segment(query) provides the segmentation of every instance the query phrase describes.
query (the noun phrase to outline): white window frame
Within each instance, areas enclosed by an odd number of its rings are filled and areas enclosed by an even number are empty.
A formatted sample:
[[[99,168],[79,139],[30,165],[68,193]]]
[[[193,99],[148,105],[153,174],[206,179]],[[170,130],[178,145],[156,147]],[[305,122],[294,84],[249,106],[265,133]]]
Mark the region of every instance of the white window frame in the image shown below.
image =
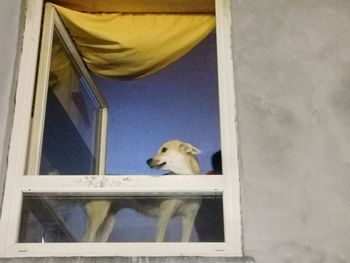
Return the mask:
[[[67,55],[72,57],[73,66],[85,80],[93,97],[99,105],[97,112],[97,122],[94,150],[93,155],[96,157],[94,174],[104,175],[105,171],[105,161],[107,133],[108,105],[94,83],[76,47],[64,25],[57,13],[51,4],[47,4],[45,10],[45,15],[43,21],[43,28],[45,28],[42,33],[40,55],[39,66],[39,70],[36,83],[35,98],[35,104],[31,126],[31,137],[29,142],[28,159],[27,163],[26,174],[31,175],[39,175],[41,159],[41,153],[43,140],[47,98],[51,58],[54,31],[64,44],[63,48],[67,49]]]
[[[223,171],[223,175],[201,176],[170,176],[154,177],[145,175],[136,177],[128,176],[25,176],[27,155],[31,126],[31,113],[36,77],[36,68],[40,38],[41,23],[43,7],[43,0],[26,0],[26,18],[16,97],[15,114],[8,159],[8,167],[2,212],[0,220],[0,258],[21,257],[118,256],[175,256],[242,257],[242,237],[240,207],[240,194],[238,156],[238,145],[236,131],[236,117],[232,54],[231,47],[231,23],[230,0],[216,0],[216,19],[220,115],[221,144]],[[203,243],[199,242],[181,243],[177,242],[153,243],[17,243],[19,229],[22,199],[24,193],[39,193],[101,196],[130,195],[191,195],[222,195],[223,199],[225,242]],[[169,189],[169,185],[175,186]]]

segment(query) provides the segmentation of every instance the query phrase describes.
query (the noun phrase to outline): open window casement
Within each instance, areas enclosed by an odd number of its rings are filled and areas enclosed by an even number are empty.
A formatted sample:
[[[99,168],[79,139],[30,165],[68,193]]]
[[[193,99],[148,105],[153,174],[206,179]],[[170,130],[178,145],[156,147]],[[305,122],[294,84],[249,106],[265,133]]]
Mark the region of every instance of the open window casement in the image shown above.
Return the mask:
[[[158,62],[148,68],[134,71],[125,76],[125,71],[111,67],[107,71],[98,63],[106,59],[102,55],[93,53],[87,47],[82,31],[77,32],[70,20],[70,12],[58,14],[65,8],[46,3],[44,19],[40,21],[43,3],[35,0],[27,0],[26,24],[17,90],[15,116],[9,156],[9,162],[0,227],[0,257],[135,256],[242,256],[239,193],[239,184],[232,63],[231,58],[229,0],[215,0],[216,34],[211,34],[217,54],[217,70],[209,88],[215,91],[193,90],[202,96],[185,94],[190,105],[185,107],[193,108],[193,102],[207,94],[208,100],[214,100],[207,107],[217,107],[217,117],[212,125],[218,124],[214,145],[218,145],[221,155],[222,168],[213,175],[206,175],[207,169],[200,175],[162,175],[153,173],[129,171],[118,164],[116,170],[111,169],[112,152],[134,154],[120,147],[113,151],[114,140],[126,141],[132,134],[116,134],[112,128],[119,125],[122,121],[114,123],[113,108],[117,107],[120,112],[127,103],[124,99],[119,100],[120,105],[112,101],[110,88],[101,87],[107,81],[97,75],[133,79],[143,77],[146,81],[134,80],[145,87],[142,97],[155,97],[147,93],[147,85],[152,86],[157,74],[164,76],[181,65],[179,61],[205,38],[205,32],[197,33],[203,37],[186,45],[188,50],[172,55],[165,55],[167,62]],[[169,224],[164,242],[155,242],[158,220],[135,212],[129,204],[160,204],[165,200],[179,200],[183,202],[200,202],[201,206],[195,221],[189,242],[180,242],[182,223],[179,217],[174,217]],[[154,13],[173,13],[212,12],[212,1],[206,1],[202,8],[196,7],[195,1],[189,6],[186,1],[174,0],[168,5],[160,0],[158,5],[145,0],[132,5],[130,1],[118,1],[123,4],[110,7],[111,12],[130,10],[139,14],[146,7]],[[90,210],[109,214],[121,210],[113,231],[104,239],[88,240],[86,230],[91,222]],[[108,0],[102,1],[100,11],[90,0],[81,5],[79,1],[63,0],[55,3],[84,12],[108,12]],[[185,119],[188,124],[201,123],[203,112],[195,112],[196,120]],[[199,136],[198,142],[203,141],[205,157],[198,157],[208,161],[213,152],[205,153],[207,143]],[[168,77],[169,87],[178,85],[182,80]],[[120,92],[115,97],[129,96],[134,91]],[[155,152],[160,145],[155,145],[148,152]],[[38,41],[42,24],[41,45]],[[136,137],[148,140],[144,136],[147,132]],[[142,104],[155,103],[145,99]],[[138,158],[136,154],[128,158],[134,160]],[[37,71],[35,66],[38,56],[39,60]],[[175,106],[174,115],[180,111]],[[195,79],[195,74],[190,72],[191,78]],[[122,81],[118,85],[130,85]],[[147,64],[152,59],[147,59],[143,66]],[[203,26],[201,21],[195,28]],[[117,208],[114,204],[124,204]],[[207,104],[206,100],[198,103]]]

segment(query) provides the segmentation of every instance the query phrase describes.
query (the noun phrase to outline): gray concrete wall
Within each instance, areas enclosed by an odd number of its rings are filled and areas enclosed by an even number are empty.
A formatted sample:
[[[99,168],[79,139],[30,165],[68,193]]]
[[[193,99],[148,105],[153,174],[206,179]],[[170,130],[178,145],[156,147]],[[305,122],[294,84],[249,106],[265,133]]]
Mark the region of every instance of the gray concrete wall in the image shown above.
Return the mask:
[[[254,257],[257,263],[275,262],[322,263],[350,262],[350,135],[350,2],[345,0],[265,0],[261,1],[247,0],[235,0],[232,7],[234,24],[233,31],[237,98],[238,106],[243,212],[244,236],[246,253]]]
[[[245,252],[259,263],[312,263],[341,263],[350,262],[350,211],[349,207],[350,197],[349,188],[350,124],[349,116],[350,106],[350,2],[346,0],[263,0],[234,0],[232,8],[234,25],[233,32],[241,166],[242,200]],[[0,28],[1,44],[0,77],[2,81],[0,95],[0,160],[6,160],[8,114],[11,109],[11,90],[14,82],[18,25],[19,1],[5,0],[0,11]],[[173,259],[154,259],[150,262],[178,262]],[[126,259],[106,259],[102,262],[127,262]],[[149,262],[148,259],[130,259],[128,262]],[[49,259],[41,262],[68,262],[64,260]],[[1,179],[4,177],[2,161]],[[199,258],[192,262],[205,261]],[[2,260],[7,263],[16,260]],[[73,262],[83,262],[80,258]],[[219,262],[230,262],[226,259]]]
[[[0,88],[0,205],[2,201],[2,191],[4,183],[6,168],[8,147],[9,143],[10,133],[13,117],[12,113],[14,104],[14,89],[17,77],[17,68],[20,46],[19,36],[23,29],[21,25],[23,20],[21,15],[22,11],[20,0],[5,1],[1,1],[0,16],[0,79],[1,83]]]

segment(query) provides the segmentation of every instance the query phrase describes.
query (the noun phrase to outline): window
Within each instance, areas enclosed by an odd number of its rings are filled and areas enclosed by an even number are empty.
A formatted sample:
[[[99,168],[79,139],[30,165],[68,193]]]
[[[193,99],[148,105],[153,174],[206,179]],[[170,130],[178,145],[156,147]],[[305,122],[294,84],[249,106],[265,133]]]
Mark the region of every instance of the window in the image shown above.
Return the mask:
[[[138,95],[145,102],[135,101],[135,112],[121,112],[129,117],[147,110],[139,105],[153,105],[158,98],[171,97],[163,101],[163,107],[181,97],[186,103],[182,104],[189,111],[193,105],[193,92],[202,93],[199,111],[193,110],[194,119],[189,115],[179,114],[179,102],[165,110],[155,106],[146,113],[161,112],[157,127],[141,132],[144,116],[138,121],[123,122],[122,117],[114,114],[127,108],[137,96],[132,96],[131,86],[148,86],[141,79],[134,82],[119,81],[116,89],[103,88],[109,80],[95,76],[87,69],[53,5],[46,5],[41,44],[38,51],[43,3],[35,0],[27,0],[26,25],[16,99],[15,117],[9,156],[9,162],[4,201],[0,224],[0,257],[80,256],[241,256],[241,238],[238,167],[232,63],[231,58],[229,0],[216,0],[216,34],[211,34],[207,41],[212,41],[217,49],[217,63],[214,68],[218,72],[208,92],[201,90],[187,90],[180,96],[175,93],[160,95],[154,99],[155,90],[143,88]],[[179,173],[180,175],[161,175],[147,168],[144,150],[141,159],[146,168],[138,169],[140,149],[135,146],[129,147],[114,142],[128,142],[128,138],[138,138],[138,142],[148,148],[150,153],[155,153],[160,145],[153,145],[155,141],[144,136],[171,138],[182,134],[188,138],[196,138],[198,132],[185,131],[181,133],[174,129],[163,131],[166,135],[154,134],[155,129],[162,129],[168,118],[178,126],[177,118],[195,126],[200,118],[204,122],[203,114],[207,114],[207,127],[199,126],[197,130],[205,130],[205,137],[196,140],[203,141],[207,138],[209,145],[216,145],[221,152],[222,170],[215,175],[207,176],[210,158],[214,153],[214,147],[208,146],[202,156],[204,174],[197,176]],[[197,231],[185,231],[181,220],[173,215],[166,234],[159,230],[159,214],[153,219],[144,215],[162,206],[168,207],[175,200],[176,205],[187,203],[191,209],[200,208],[193,226]],[[103,220],[108,225],[114,224],[114,213],[123,207],[123,213],[118,217],[114,232],[92,230],[96,225],[92,219]],[[214,214],[223,221],[209,229],[205,219]],[[126,129],[121,133],[120,125],[141,122],[141,127],[134,126],[135,136]],[[175,148],[198,153],[196,148],[181,148],[189,145],[181,143]],[[166,144],[158,153],[166,152],[173,146]],[[177,78],[169,85],[172,89],[181,81]],[[148,162],[152,168],[166,164],[162,163],[152,164],[152,160]],[[212,109],[218,108],[210,113],[204,111],[206,105]],[[34,66],[40,51],[38,71]],[[192,220],[184,216],[183,221]],[[194,71],[190,77],[195,80]],[[117,155],[125,154],[126,159]],[[142,209],[142,215],[136,213]]]

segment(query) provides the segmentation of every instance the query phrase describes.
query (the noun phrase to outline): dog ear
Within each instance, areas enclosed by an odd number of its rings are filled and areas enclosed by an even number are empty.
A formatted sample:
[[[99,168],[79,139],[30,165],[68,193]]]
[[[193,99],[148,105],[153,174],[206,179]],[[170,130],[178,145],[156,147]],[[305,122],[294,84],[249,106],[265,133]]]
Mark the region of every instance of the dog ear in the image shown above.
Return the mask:
[[[192,145],[188,143],[183,143],[185,142],[181,143],[179,147],[180,151],[187,153],[194,154],[192,155],[200,154],[201,152],[201,151]]]

